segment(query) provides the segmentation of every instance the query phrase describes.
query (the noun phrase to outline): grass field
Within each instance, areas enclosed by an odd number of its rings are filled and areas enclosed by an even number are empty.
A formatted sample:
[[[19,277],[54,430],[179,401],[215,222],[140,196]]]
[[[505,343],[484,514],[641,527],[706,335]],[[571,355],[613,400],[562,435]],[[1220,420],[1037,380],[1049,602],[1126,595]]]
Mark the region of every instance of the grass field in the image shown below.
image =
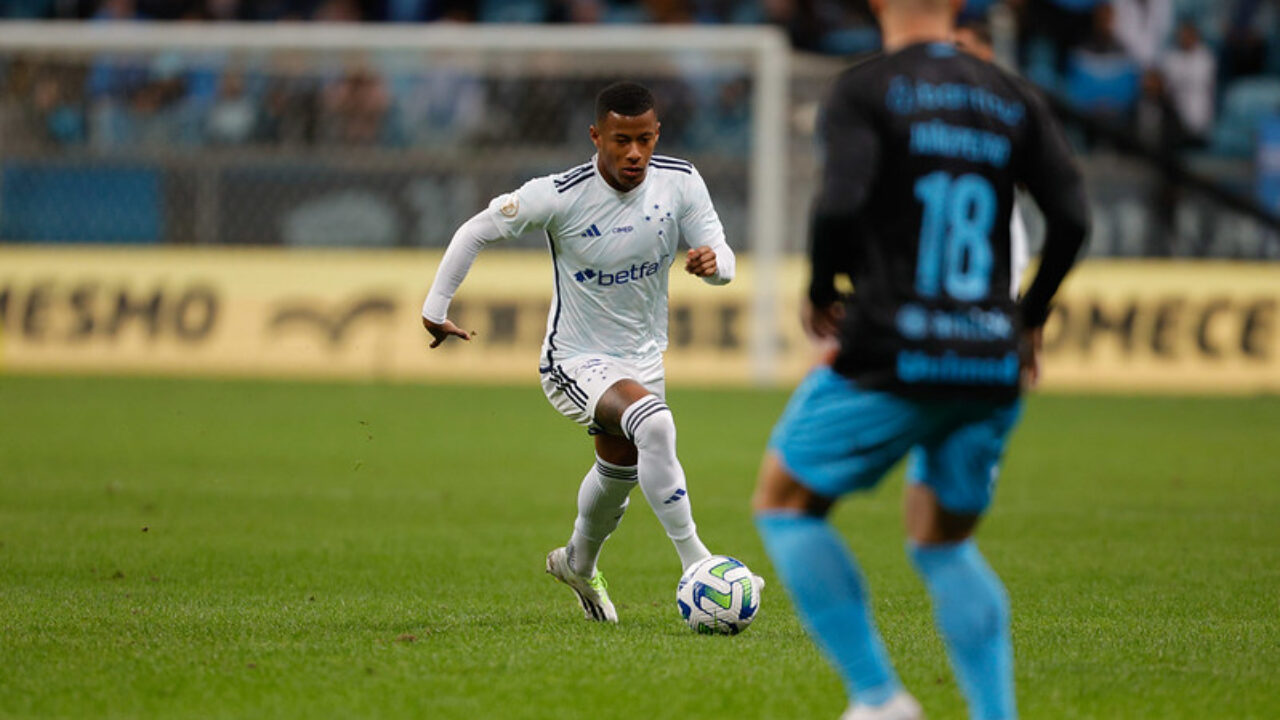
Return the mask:
[[[495,388],[0,377],[0,716],[121,717],[638,718],[704,717],[834,719],[845,704],[838,682],[804,636],[776,580],[751,630],[735,638],[695,636],[679,623],[674,606],[677,558],[640,496],[601,559],[623,622],[610,628],[584,622],[571,594],[542,573],[543,555],[568,536],[576,487],[591,458],[586,436],[553,413],[534,386]],[[978,538],[1012,596],[1019,698],[1024,718],[1275,718],[1280,716],[1280,399],[1032,398],[1009,455],[995,509]],[[747,501],[763,442],[785,393],[672,390],[696,515],[707,543],[775,578],[750,523]],[[921,587],[904,558],[899,517],[900,474],[878,492],[844,504],[835,517],[868,573],[882,629],[903,677],[935,720],[965,717]]]

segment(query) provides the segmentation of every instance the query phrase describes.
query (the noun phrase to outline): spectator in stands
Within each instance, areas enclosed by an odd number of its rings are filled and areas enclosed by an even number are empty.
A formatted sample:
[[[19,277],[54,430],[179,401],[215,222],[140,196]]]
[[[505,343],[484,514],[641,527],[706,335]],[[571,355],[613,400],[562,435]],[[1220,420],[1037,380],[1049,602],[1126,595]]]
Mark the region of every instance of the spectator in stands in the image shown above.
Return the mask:
[[[819,0],[764,0],[764,16],[769,23],[779,26],[788,33],[792,46],[799,50],[831,54],[849,55],[879,49],[879,32],[864,1]]]
[[[550,0],[547,19],[548,23],[593,24],[603,22],[605,11],[605,4],[603,0]]]
[[[1065,93],[1068,100],[1077,107],[1087,112],[1119,123],[1128,119],[1138,95],[1140,74],[1137,63],[1125,53],[1116,36],[1114,24],[1115,15],[1111,5],[1102,4],[1094,9],[1092,31],[1082,44],[1071,53],[1065,79]]]
[[[275,69],[266,91],[261,120],[261,138],[268,143],[284,145],[311,145],[319,139],[320,95],[317,79],[307,72],[302,59],[297,56],[286,56],[280,59],[281,65]]]
[[[1148,69],[1142,74],[1139,95],[1134,107],[1133,120],[1133,129],[1138,141],[1152,151],[1170,157],[1174,155],[1178,147],[1182,144],[1183,132],[1182,124],[1173,100],[1167,90],[1165,79],[1161,72],[1155,69]]]
[[[186,86],[181,55],[176,53],[162,52],[152,56],[145,81],[131,93],[127,116],[127,125],[123,146],[140,145],[146,147],[167,147],[179,143],[180,121],[177,112],[185,94]]]
[[[388,83],[393,90],[410,144],[420,147],[458,147],[472,143],[479,129],[486,126],[485,110],[486,88],[485,81],[480,75],[443,62],[427,62],[421,68],[399,69],[388,76]]]
[[[1215,112],[1214,102],[1217,67],[1215,55],[1202,40],[1197,25],[1189,20],[1183,20],[1178,27],[1176,46],[1165,52],[1160,65],[1166,85],[1185,133],[1184,138],[1186,142],[1198,146],[1206,145],[1213,125]]]
[[[0,4],[0,18],[11,19],[32,19],[48,17],[54,13],[54,0],[8,0]]]
[[[1265,69],[1269,37],[1275,34],[1260,26],[1259,13],[1268,4],[1268,0],[1236,0],[1234,7],[1227,25],[1222,51],[1223,86],[1230,79],[1262,73]],[[1270,42],[1275,42],[1274,36]]]
[[[364,10],[356,0],[323,0],[312,14],[312,19],[324,22],[359,22],[365,19]]]
[[[431,4],[430,0],[384,0],[381,5],[373,14],[373,18],[378,20],[398,23],[411,22],[422,22],[428,19],[427,15],[428,9]]]
[[[1132,130],[1139,143],[1154,155],[1163,172],[1158,173],[1151,192],[1152,224],[1145,240],[1147,252],[1162,255],[1169,254],[1176,210],[1179,200],[1179,187],[1172,179],[1171,167],[1175,162],[1185,134],[1174,103],[1167,90],[1164,78],[1158,69],[1147,69],[1142,76],[1140,93],[1134,108]]]
[[[1116,38],[1127,54],[1144,69],[1157,66],[1173,27],[1173,15],[1172,0],[1112,0],[1114,11],[1114,29]]]
[[[1098,7],[1107,5],[1106,0],[1011,0],[1010,4],[1020,11],[1019,40],[1021,63],[1026,66],[1033,48],[1038,42],[1047,42],[1051,49],[1053,67],[1056,74],[1061,75],[1066,71],[1070,53],[1093,33],[1095,24],[1095,14]]]
[[[202,13],[206,19],[216,21],[236,21],[250,19],[248,9],[241,0],[205,0],[204,2],[194,3],[188,8],[189,12]]]
[[[1078,44],[1077,49],[1096,54],[1110,54],[1123,53],[1124,49],[1117,38],[1115,23],[1115,10],[1109,3],[1101,3],[1096,6],[1091,13],[1091,23],[1089,27],[1089,31]]]
[[[32,91],[32,107],[37,117],[37,122],[44,140],[49,143],[61,146],[81,145],[86,141],[87,129],[83,100],[73,88],[77,84],[69,68],[51,68],[37,76]]]
[[[135,20],[140,18],[135,0],[103,0],[94,14],[93,19],[99,21],[112,21]]]
[[[355,67],[324,91],[322,98],[322,111],[320,121],[321,138],[326,142],[341,145],[362,145],[393,144],[393,129],[389,122],[392,106],[392,100],[384,81],[369,67]]]
[[[368,0],[365,4],[365,18],[393,22],[475,22],[479,16],[480,0]]]
[[[257,103],[246,93],[243,73],[236,71],[229,71],[223,77],[219,86],[218,97],[206,114],[204,126],[204,137],[209,144],[225,146],[245,144],[253,140],[259,126],[259,111]]]
[[[765,14],[768,21],[784,30],[787,34],[791,44],[795,49],[816,52],[820,50],[822,27],[816,12],[815,0],[763,0]]]
[[[643,0],[647,14],[651,21],[658,24],[692,24],[695,20],[695,14],[693,4],[688,0]]]

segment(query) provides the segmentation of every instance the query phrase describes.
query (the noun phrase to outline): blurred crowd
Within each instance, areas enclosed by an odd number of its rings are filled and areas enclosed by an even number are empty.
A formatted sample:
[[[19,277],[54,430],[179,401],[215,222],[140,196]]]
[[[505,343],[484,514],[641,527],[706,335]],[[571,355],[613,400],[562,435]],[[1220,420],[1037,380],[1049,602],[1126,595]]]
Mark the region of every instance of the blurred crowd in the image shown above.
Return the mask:
[[[9,142],[97,148],[321,144],[393,147],[481,144],[503,133],[503,123],[551,144],[585,125],[596,80],[560,81],[552,93],[535,78],[503,80],[423,67],[400,69],[369,60],[330,68],[253,67],[229,58],[162,53],[145,58],[122,54],[55,63],[12,55],[0,61],[0,127]],[[1015,22],[1020,71],[1085,112],[1130,131],[1153,149],[1243,156],[1254,152],[1258,122],[1280,112],[1280,4],[1275,0],[969,0],[963,20],[981,35],[993,9]],[[10,0],[0,4],[0,14],[8,18],[191,22],[299,20],[357,22],[707,23],[774,24],[783,27],[798,50],[848,57],[878,48],[879,37],[865,0],[93,0]],[[651,80],[664,108],[664,143],[713,151],[744,152],[749,138],[749,79],[743,76]]]
[[[1246,155],[1253,151],[1258,122],[1280,113],[1280,4],[1275,0],[1019,0],[1020,62],[1022,72],[1088,113],[1130,127],[1142,142],[1158,150],[1203,149],[1219,155]]]

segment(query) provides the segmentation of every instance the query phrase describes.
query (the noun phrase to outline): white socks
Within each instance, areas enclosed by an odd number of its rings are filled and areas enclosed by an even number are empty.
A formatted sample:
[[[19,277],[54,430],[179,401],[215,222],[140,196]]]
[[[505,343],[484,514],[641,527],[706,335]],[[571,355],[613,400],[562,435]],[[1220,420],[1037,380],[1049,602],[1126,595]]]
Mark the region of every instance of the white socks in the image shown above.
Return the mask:
[[[621,415],[621,425],[625,435],[638,449],[638,479],[641,489],[679,554],[683,569],[712,554],[698,537],[688,498],[685,475],[676,455],[676,428],[669,408],[657,396],[650,394],[629,406]]]
[[[636,485],[637,468],[614,465],[598,458],[596,464],[588,471],[580,486],[578,497],[578,513],[573,533],[567,546],[567,554],[570,567],[576,574],[589,578],[595,575],[597,560],[603,543],[619,524],[629,502],[629,494]]]

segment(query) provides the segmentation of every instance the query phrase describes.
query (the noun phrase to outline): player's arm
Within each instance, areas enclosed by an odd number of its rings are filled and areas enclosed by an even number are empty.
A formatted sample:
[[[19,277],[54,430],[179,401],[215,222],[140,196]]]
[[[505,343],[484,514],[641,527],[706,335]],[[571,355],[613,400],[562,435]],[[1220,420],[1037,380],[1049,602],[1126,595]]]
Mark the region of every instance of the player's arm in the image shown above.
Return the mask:
[[[527,231],[548,226],[554,213],[556,194],[552,191],[551,178],[540,178],[530,181],[515,192],[496,197],[486,209],[471,218],[456,231],[444,255],[422,309],[423,325],[432,337],[431,348],[435,348],[452,335],[468,341],[476,334],[460,328],[448,319],[447,314],[450,302],[468,273],[475,259],[484,247],[501,239],[515,238]]]
[[[726,241],[722,224],[715,210],[705,183],[700,175],[694,169],[685,193],[685,203],[679,218],[681,234],[690,248],[686,256],[685,271],[713,285],[723,285],[729,283],[734,276],[736,268],[736,257]]]
[[[475,259],[483,248],[503,237],[486,210],[474,216],[457,229],[448,246],[422,308],[423,325],[433,339],[429,347],[435,348],[451,335],[469,341],[474,334],[457,326],[447,318],[448,308],[453,297],[468,273]]]
[[[843,313],[843,306],[835,281],[838,274],[853,272],[851,243],[856,242],[857,220],[878,169],[880,150],[870,109],[860,101],[856,87],[846,74],[838,80],[824,109],[820,127],[820,135],[823,146],[822,184],[812,213],[809,238],[810,280],[804,318],[806,330],[819,337],[832,337],[837,333]]]
[[[1038,271],[1019,304],[1023,331],[1023,358],[1024,374],[1029,384],[1034,384],[1039,376],[1042,329],[1049,313],[1050,303],[1065,277],[1075,263],[1088,233],[1090,219],[1083,180],[1060,127],[1040,97],[1031,90],[1029,158],[1023,166],[1023,181],[1045,217],[1046,234]]]

